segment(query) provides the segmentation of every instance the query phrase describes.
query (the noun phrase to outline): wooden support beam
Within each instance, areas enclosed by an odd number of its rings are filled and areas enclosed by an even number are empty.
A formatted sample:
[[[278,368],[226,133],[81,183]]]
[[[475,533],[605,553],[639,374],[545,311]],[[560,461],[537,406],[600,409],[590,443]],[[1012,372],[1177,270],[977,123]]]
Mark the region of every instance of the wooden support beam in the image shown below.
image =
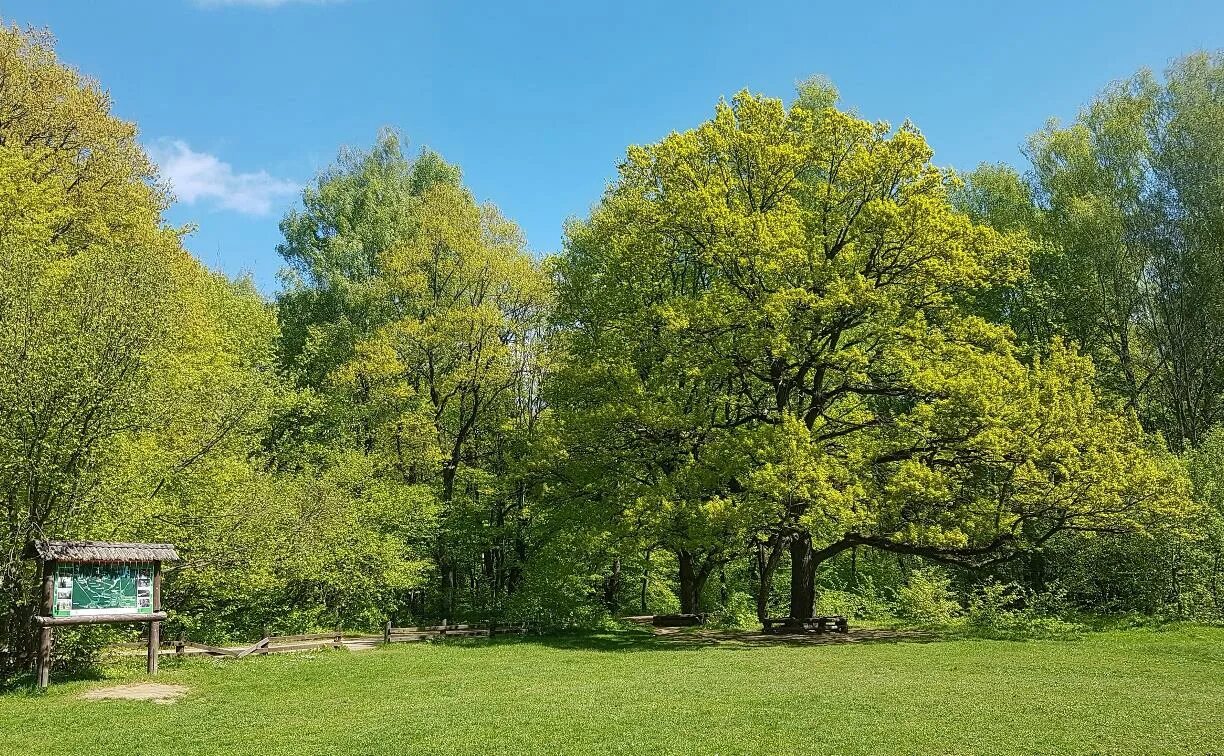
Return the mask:
[[[150,623],[149,628],[147,663],[147,674],[156,675],[158,668],[158,650],[160,643],[160,622],[155,620]],[[154,562],[152,590],[152,608],[154,614],[161,614],[161,562]]]
[[[52,658],[52,640],[53,630],[49,623],[44,623],[40,620],[51,620],[54,607],[56,562],[52,560],[43,560],[42,565],[42,600],[40,610],[41,616],[35,618],[39,628],[39,639],[36,666],[36,675],[38,688],[44,690],[49,686],[49,677]]]
[[[168,615],[164,612],[155,612],[151,614],[124,613],[106,614],[81,615],[66,617],[57,617],[41,616],[35,617],[35,622],[39,625],[45,627],[67,625],[100,624],[109,623],[142,623],[167,621]]]
[[[298,643],[292,643],[267,647],[264,653],[277,653],[294,651],[315,650],[321,650],[333,648],[330,640],[325,639],[321,641],[309,641]]]
[[[310,641],[314,640],[329,641],[334,640],[337,632],[333,632],[317,633],[297,635],[279,636],[269,636],[267,639],[271,645],[275,645],[287,642]]]
[[[272,639],[269,637],[264,637],[253,645],[236,653],[235,658],[242,658],[252,653],[258,652],[262,654],[267,654],[267,649]]]
[[[184,640],[182,644],[186,647],[202,650],[215,655],[238,658],[241,652],[234,650],[211,646],[206,644],[188,640]]]

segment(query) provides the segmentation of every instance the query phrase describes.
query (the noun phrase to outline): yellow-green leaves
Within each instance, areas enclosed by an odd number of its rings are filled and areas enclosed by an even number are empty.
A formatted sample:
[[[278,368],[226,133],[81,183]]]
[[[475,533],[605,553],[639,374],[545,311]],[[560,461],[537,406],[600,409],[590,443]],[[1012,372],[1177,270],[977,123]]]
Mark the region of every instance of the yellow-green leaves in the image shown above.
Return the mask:
[[[229,526],[252,508],[251,493],[264,486],[249,458],[265,429],[275,383],[271,362],[276,322],[270,308],[248,284],[230,282],[208,272],[180,246],[179,232],[161,225],[166,196],[156,185],[154,169],[138,145],[134,126],[111,116],[109,99],[96,84],[57,62],[47,35],[0,29],[0,502],[6,527],[0,537],[0,587],[10,608],[26,602],[20,556],[23,543],[34,537],[80,537],[178,541],[188,552],[218,539],[198,523]],[[18,648],[26,634],[9,636],[11,613],[0,613],[0,641]]]
[[[453,618],[457,569],[487,555],[511,534],[526,508],[525,483],[542,463],[530,454],[531,431],[541,411],[539,382],[546,356],[542,335],[551,294],[545,270],[526,252],[521,232],[493,206],[479,204],[459,182],[459,171],[428,151],[409,161],[394,132],[386,132],[369,152],[347,152],[303,194],[304,208],[281,222],[286,241],[279,250],[292,267],[279,302],[283,331],[281,356],[302,385],[314,390],[324,408],[314,430],[326,434],[331,452],[361,459],[368,468],[350,503],[336,502],[340,512],[354,512],[370,531],[362,534],[369,549],[381,549],[401,534],[405,557],[430,553],[429,569],[444,583],[440,612]],[[434,502],[430,516],[404,509],[401,521],[363,518],[367,507],[412,493]],[[426,580],[425,565],[364,554],[385,568],[404,567],[394,588],[412,587]]]
[[[570,361],[561,377],[570,424],[597,426],[622,453],[603,457],[631,491],[633,518],[687,548],[718,530],[700,526],[731,501],[743,513],[740,526],[761,528],[784,540],[801,531],[821,546],[866,542],[968,558],[1040,542],[1064,528],[1133,530],[1152,517],[1185,508],[1184,484],[1148,454],[1140,430],[1103,408],[1092,387],[1091,363],[1056,343],[1047,362],[1022,363],[1010,329],[976,315],[976,303],[1024,279],[1034,244],[1016,225],[998,231],[953,208],[951,197],[962,188],[956,176],[931,165],[932,152],[916,128],[869,122],[831,107],[817,90],[793,107],[744,92],[717,106],[711,121],[652,145],[631,148],[615,183],[587,222],[573,227],[560,270],[559,312],[570,329]]]
[[[464,189],[444,183],[426,189],[420,196],[415,230],[402,242],[377,253],[378,287],[388,319],[357,344],[354,357],[335,374],[360,401],[384,406],[387,414],[378,423],[387,423],[391,441],[416,447],[420,438],[403,438],[402,425],[432,428],[431,456],[448,460],[468,440],[476,424],[497,423],[513,399],[516,383],[524,379],[528,343],[537,337],[548,296],[545,279],[523,249],[519,230],[490,206],[478,206]]]

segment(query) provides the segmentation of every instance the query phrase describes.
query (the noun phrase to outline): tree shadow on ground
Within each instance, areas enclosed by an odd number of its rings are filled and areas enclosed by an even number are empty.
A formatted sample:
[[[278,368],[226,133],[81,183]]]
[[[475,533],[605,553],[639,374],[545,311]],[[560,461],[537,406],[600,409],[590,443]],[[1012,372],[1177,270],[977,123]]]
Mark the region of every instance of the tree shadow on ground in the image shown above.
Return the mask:
[[[70,669],[51,669],[51,684],[75,682],[97,682],[109,679],[104,670],[96,667],[74,667]],[[33,695],[39,695],[43,692],[37,688],[35,676],[32,671],[24,671],[0,681],[0,694],[25,693]]]
[[[532,644],[561,649],[614,652],[637,651],[668,651],[705,649],[738,650],[775,647],[810,647],[886,643],[926,643],[944,640],[940,635],[928,631],[863,628],[844,633],[767,634],[761,631],[705,628],[664,628],[630,627],[623,629],[596,631],[576,631],[497,638],[496,643]]]

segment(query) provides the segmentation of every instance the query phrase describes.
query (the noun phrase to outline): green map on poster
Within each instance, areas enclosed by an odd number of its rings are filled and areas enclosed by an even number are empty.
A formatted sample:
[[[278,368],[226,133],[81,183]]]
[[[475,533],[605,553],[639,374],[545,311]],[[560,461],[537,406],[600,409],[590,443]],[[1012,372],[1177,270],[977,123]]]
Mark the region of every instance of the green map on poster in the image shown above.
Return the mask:
[[[135,572],[125,565],[121,566],[107,565],[78,566],[73,579],[72,601],[73,609],[84,609],[137,608]]]
[[[133,611],[140,613],[152,612],[152,566],[147,564],[108,563],[104,564],[75,564],[61,565],[56,574],[53,614],[57,616],[70,616],[81,614]]]

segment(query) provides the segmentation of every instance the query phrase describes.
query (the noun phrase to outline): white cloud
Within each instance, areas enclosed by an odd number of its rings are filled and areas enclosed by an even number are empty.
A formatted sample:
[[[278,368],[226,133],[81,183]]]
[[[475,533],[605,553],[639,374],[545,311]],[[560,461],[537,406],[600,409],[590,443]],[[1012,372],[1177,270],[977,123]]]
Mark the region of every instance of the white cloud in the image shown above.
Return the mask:
[[[178,200],[187,204],[206,202],[218,207],[250,215],[267,215],[277,200],[290,196],[298,191],[299,185],[292,181],[273,177],[265,171],[242,173],[236,172],[231,165],[210,154],[192,150],[183,140],[163,140],[149,147],[150,156],[159,165],[162,178],[169,183]]]

